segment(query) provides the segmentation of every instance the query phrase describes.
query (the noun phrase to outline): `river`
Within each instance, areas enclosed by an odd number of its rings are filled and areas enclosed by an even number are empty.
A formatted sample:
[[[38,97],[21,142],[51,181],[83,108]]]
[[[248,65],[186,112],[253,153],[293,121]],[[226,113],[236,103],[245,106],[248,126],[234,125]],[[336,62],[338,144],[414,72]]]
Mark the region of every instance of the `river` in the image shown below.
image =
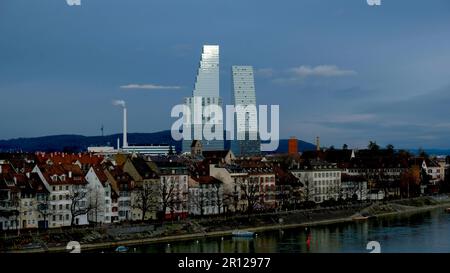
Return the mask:
[[[306,252],[317,253],[358,253],[371,252],[366,248],[369,241],[379,241],[381,253],[441,253],[450,252],[450,215],[441,208],[421,213],[390,216],[358,222],[350,222],[313,227],[309,228],[309,234],[304,228],[288,229],[258,233],[254,238],[235,238],[231,236],[208,238],[197,240],[152,244],[134,247],[130,247],[130,252],[145,253],[302,253]]]

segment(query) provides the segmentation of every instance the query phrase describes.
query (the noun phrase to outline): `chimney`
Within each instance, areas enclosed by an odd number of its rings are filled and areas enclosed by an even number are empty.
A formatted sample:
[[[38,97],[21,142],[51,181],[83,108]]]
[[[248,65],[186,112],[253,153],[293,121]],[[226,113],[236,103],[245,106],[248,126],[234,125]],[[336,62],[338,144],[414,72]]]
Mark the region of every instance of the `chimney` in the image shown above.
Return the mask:
[[[316,150],[319,151],[320,151],[320,139],[318,135],[316,138]]]
[[[293,136],[288,141],[288,154],[293,155],[299,154],[298,153],[298,140],[297,138]]]
[[[123,148],[124,148],[128,147],[127,136],[127,111],[126,107],[123,107]]]
[[[72,179],[72,171],[69,171],[68,175],[70,179],[71,177]]]

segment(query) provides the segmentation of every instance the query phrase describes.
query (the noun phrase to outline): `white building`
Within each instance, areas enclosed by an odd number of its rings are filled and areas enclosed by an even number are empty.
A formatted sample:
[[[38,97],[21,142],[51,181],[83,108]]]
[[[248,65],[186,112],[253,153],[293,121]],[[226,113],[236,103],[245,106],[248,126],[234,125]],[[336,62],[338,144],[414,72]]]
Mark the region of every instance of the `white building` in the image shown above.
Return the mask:
[[[74,164],[59,164],[57,165],[51,165],[35,166],[32,172],[37,173],[49,192],[49,209],[51,212],[48,225],[51,228],[56,227],[71,226],[72,222],[72,214],[76,215],[73,221],[75,225],[88,225],[87,213],[85,213],[88,204],[87,201],[87,183],[83,173],[78,165]]]
[[[223,183],[219,180],[211,176],[200,176],[196,177],[189,177],[189,204],[188,206],[190,215],[215,215],[223,212]]]
[[[294,164],[290,170],[292,174],[298,178],[305,188],[305,201],[313,201],[317,203],[332,199],[336,200],[342,195],[341,182],[341,171],[335,163],[330,163],[320,160],[310,160],[303,164]]]
[[[88,183],[88,191],[89,189],[88,201],[92,208],[89,212],[88,216],[89,222],[100,223],[111,223],[112,215],[112,203],[111,192],[112,194],[111,184],[108,179],[101,166],[92,166],[86,174],[85,178]]]
[[[224,140],[204,140],[203,137],[198,139],[194,137],[194,129],[203,132],[203,126],[209,120],[203,115],[203,111],[197,111],[196,109],[210,105],[222,106],[222,100],[219,95],[219,45],[204,45],[199,66],[192,97],[185,98],[184,104],[191,110],[191,115],[189,123],[192,125],[191,129],[191,139],[187,140],[183,140],[182,152],[190,152],[192,142],[194,139],[202,141],[203,150],[223,150],[224,146]],[[223,129],[223,120],[221,119],[214,123],[217,124],[222,124]]]
[[[258,129],[257,110],[253,66],[232,66],[233,90],[232,99],[236,108],[236,113],[235,117],[236,121],[235,134],[235,139],[231,143],[231,149],[235,155],[239,156],[242,155],[256,155],[260,154],[261,143],[258,139]]]

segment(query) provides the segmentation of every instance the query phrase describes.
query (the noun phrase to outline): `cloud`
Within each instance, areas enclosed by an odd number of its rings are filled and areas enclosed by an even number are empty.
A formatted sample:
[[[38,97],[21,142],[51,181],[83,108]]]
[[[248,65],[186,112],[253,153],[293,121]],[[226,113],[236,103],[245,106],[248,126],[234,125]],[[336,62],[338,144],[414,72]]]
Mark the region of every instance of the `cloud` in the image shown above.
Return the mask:
[[[334,77],[351,76],[356,74],[356,71],[342,69],[335,65],[321,65],[313,67],[311,66],[305,66],[303,65],[298,67],[292,68],[289,71],[296,76],[301,77],[308,77],[312,76],[323,77]]]
[[[256,75],[259,76],[266,78],[269,78],[273,76],[275,72],[272,68],[259,68],[261,69],[257,69],[255,72]]]
[[[372,120],[376,118],[376,115],[368,113],[362,113],[360,114],[351,114],[341,115],[337,115],[328,119],[328,122],[337,123],[351,123],[364,122]]]
[[[127,85],[123,85],[119,87],[122,89],[137,89],[156,90],[170,90],[181,89],[181,86],[167,86],[151,84],[129,84]]]

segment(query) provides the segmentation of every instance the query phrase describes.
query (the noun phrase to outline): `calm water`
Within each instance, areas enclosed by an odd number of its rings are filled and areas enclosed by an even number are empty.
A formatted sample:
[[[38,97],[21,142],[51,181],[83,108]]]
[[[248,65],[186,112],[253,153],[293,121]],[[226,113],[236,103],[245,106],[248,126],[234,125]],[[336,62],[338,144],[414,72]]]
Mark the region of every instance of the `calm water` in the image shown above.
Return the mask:
[[[136,248],[130,247],[131,251],[150,253],[254,253],[262,252],[275,253],[310,252],[349,252],[356,253],[370,252],[366,248],[368,241],[378,241],[381,245],[381,252],[429,252],[433,253],[442,252],[450,252],[450,214],[441,209],[419,214],[387,217],[380,219],[373,219],[368,221],[337,224],[310,228],[311,239],[308,249],[307,240],[307,234],[304,228],[258,233],[255,239],[235,238],[230,236],[189,241],[175,242],[142,246]]]

